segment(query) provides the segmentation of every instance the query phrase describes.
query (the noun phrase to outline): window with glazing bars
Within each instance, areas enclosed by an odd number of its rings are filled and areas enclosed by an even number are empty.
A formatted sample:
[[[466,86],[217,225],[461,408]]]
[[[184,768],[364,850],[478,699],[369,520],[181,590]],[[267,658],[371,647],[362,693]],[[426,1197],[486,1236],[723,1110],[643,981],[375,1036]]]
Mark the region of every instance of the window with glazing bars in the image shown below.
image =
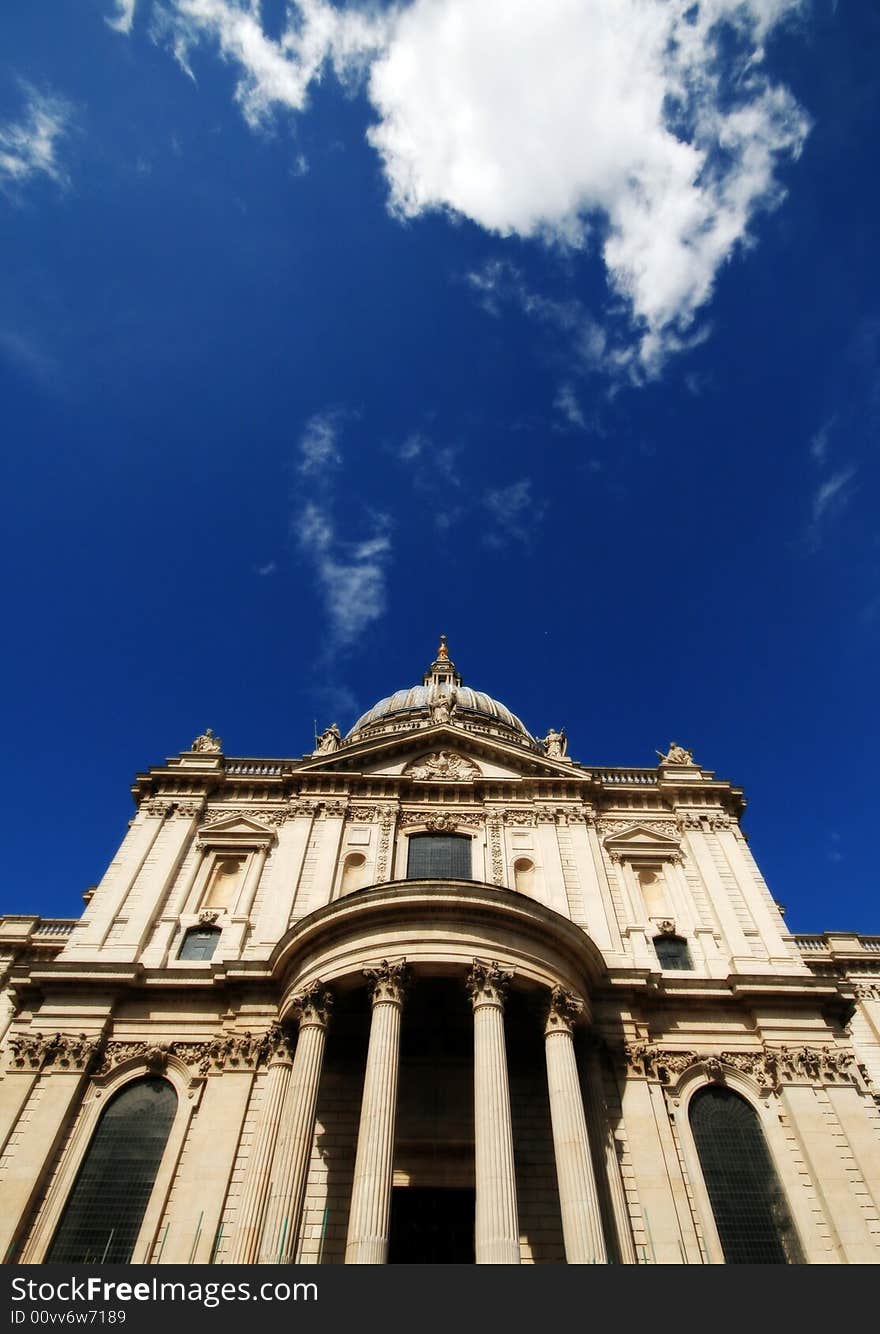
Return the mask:
[[[757,1114],[746,1100],[730,1089],[709,1086],[695,1094],[690,1107],[690,1121],[725,1260],[729,1264],[770,1264],[803,1263],[802,1253],[779,1179],[769,1153]]]
[[[107,1105],[92,1138],[46,1258],[46,1262],[69,1264],[125,1264],[133,1259],[142,1264],[147,1256],[133,1253],[177,1107],[177,1093],[167,1080],[150,1076],[127,1085]]]
[[[693,970],[693,964],[688,945],[684,939],[676,936],[660,936],[654,938],[653,942],[658,959],[662,969],[679,970]]]
[[[213,957],[221,932],[219,928],[213,927],[198,927],[187,930],[178,957],[183,960],[209,960]]]
[[[471,840],[468,836],[421,834],[409,837],[407,879],[437,879],[468,880],[472,878],[471,861]]]

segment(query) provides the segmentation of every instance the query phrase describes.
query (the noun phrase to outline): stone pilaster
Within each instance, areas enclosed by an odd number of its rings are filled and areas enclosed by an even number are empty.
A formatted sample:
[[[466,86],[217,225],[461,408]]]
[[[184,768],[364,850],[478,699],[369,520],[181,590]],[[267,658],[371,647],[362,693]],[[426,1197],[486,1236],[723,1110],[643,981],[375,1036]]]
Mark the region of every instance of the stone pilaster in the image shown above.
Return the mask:
[[[260,1240],[268,1200],[270,1172],[284,1104],[290,1080],[292,1060],[287,1034],[281,1025],[275,1025],[268,1035],[269,1044],[268,1069],[263,1086],[262,1097],[252,1143],[245,1170],[240,1205],[230,1259],[231,1263],[255,1263],[259,1254]]]
[[[294,1262],[314,1132],[316,1109],[332,995],[318,980],[293,1000],[299,1016],[299,1032],[272,1169],[269,1197],[260,1255],[261,1263],[290,1263]]]
[[[637,1263],[629,1212],[617,1151],[616,1141],[609,1124],[608,1110],[603,1090],[603,1076],[601,1060],[596,1046],[592,1045],[588,1055],[587,1066],[586,1092],[590,1126],[594,1145],[600,1149],[598,1159],[604,1166],[614,1220],[619,1260],[626,1265]]]
[[[519,1234],[509,1086],[504,1035],[504,994],[512,974],[504,971],[496,964],[475,960],[468,979],[474,1014],[475,1171],[476,1193],[475,1256],[476,1264],[520,1264]]]
[[[372,1017],[354,1173],[345,1260],[346,1264],[382,1264],[387,1262],[399,1067],[399,1046],[403,993],[406,977],[405,960],[392,963],[383,960],[377,968],[364,970],[372,995]]]
[[[573,1041],[573,1022],[584,1006],[575,997],[558,986],[552,989],[550,1007],[545,1027],[545,1048],[552,1127],[566,1259],[568,1264],[608,1263]]]

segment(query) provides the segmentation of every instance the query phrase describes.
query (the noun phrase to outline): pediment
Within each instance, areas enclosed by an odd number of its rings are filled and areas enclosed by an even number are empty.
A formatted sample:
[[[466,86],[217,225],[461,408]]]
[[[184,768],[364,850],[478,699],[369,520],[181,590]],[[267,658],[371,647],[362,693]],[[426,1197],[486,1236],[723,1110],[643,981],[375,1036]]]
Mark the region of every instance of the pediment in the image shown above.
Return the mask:
[[[606,834],[603,840],[605,847],[619,856],[664,858],[677,857],[680,853],[680,841],[675,835],[666,831],[670,826],[655,826],[639,823],[635,823],[615,828]]]
[[[199,838],[203,844],[226,842],[252,845],[256,842],[276,838],[275,830],[269,825],[249,815],[236,812],[210,819],[199,829]]]
[[[301,766],[301,770],[319,769],[337,772],[355,772],[365,775],[401,776],[419,781],[474,781],[480,778],[519,779],[526,777],[572,777],[571,761],[554,761],[537,752],[494,737],[476,734],[456,725],[434,725],[346,744],[334,753],[312,758]]]

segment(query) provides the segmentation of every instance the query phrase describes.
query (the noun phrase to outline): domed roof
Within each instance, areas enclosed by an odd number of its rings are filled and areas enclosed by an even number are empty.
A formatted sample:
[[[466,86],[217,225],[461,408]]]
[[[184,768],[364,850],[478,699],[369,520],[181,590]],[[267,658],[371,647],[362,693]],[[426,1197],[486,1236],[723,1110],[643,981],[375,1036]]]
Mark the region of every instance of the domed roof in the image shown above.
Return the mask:
[[[492,730],[512,732],[518,740],[534,748],[536,743],[520,719],[503,704],[484,692],[463,686],[454,664],[449,660],[446,637],[442,635],[437,657],[424,678],[422,684],[399,690],[379,701],[361,716],[347,735],[347,740],[368,729],[386,730],[404,722],[407,715],[428,715],[428,721],[454,721],[454,725],[466,727],[470,724],[490,724]],[[411,718],[414,724],[424,719]],[[444,711],[444,699],[449,704]]]

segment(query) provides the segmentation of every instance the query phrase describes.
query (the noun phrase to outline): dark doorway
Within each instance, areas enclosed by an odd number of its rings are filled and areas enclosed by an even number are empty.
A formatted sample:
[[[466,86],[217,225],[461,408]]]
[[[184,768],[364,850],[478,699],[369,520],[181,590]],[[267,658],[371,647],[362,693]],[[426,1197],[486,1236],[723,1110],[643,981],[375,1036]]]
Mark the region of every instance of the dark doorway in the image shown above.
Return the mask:
[[[473,1264],[475,1260],[474,1245],[475,1191],[468,1188],[440,1188],[402,1187],[393,1189],[388,1264]]]

